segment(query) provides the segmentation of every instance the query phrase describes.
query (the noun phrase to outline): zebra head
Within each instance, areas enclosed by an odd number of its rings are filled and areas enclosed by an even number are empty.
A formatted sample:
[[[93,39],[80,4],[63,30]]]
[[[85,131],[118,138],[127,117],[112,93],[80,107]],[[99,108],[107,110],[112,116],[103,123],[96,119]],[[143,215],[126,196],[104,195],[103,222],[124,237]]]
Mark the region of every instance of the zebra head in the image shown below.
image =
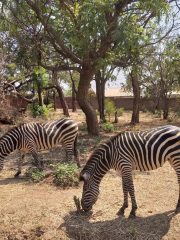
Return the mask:
[[[91,210],[93,205],[94,205],[98,198],[99,192],[99,184],[97,184],[91,176],[89,172],[84,172],[83,170],[80,174],[80,178],[79,179],[80,181],[84,181],[82,197],[81,201],[82,209],[86,212]]]

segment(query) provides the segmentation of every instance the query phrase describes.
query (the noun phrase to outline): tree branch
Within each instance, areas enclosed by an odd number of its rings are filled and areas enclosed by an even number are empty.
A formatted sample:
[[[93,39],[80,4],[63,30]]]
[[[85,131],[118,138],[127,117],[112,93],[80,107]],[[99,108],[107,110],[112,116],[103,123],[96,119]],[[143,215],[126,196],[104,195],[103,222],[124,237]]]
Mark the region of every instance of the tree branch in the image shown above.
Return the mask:
[[[26,98],[21,94],[17,92],[15,86],[9,83],[5,82],[3,83],[6,85],[8,85],[12,87],[14,91],[15,94],[19,97],[30,103],[33,103],[37,97],[35,95],[34,97],[30,99]]]
[[[33,4],[30,0],[26,0],[26,2],[32,9],[36,14],[38,19],[39,19],[39,20],[43,25],[46,30],[50,35],[50,36],[52,35],[57,43],[61,48],[63,51],[67,56],[69,58],[75,63],[81,64],[82,62],[82,60],[75,56],[63,43],[63,42],[58,35],[54,29],[45,21],[45,17],[40,14],[40,9],[39,9],[37,4],[35,3]]]

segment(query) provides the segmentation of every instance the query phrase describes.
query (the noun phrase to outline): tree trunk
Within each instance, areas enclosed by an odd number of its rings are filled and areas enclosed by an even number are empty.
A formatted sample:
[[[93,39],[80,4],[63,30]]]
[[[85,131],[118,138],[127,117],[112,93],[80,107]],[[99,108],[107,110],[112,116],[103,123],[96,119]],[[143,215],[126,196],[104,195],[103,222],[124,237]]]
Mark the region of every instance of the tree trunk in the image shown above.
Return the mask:
[[[163,115],[163,119],[167,119],[169,114],[169,99],[167,98],[167,94],[165,93],[163,97],[164,103]]]
[[[72,112],[75,112],[76,110],[76,102],[75,104],[76,96],[74,87],[72,84]]]
[[[56,110],[56,93],[57,92],[53,91],[53,97],[54,107],[55,112]]]
[[[139,114],[140,98],[140,90],[139,85],[138,78],[136,70],[132,70],[131,74],[132,84],[134,96],[133,106],[133,110],[131,122],[132,124],[139,123]]]
[[[95,109],[93,107],[89,101],[88,92],[89,87],[90,83],[92,80],[95,73],[95,68],[93,72],[93,69],[84,69],[80,74],[80,78],[77,96],[77,100],[80,107],[85,114],[86,115],[86,119],[88,134],[95,136],[99,136],[99,129],[98,120]]]
[[[69,115],[68,106],[63,93],[62,89],[59,84],[58,80],[57,73],[56,71],[53,71],[53,80],[55,84],[55,86],[57,90],[59,97],[63,110],[63,114],[67,117],[71,116]]]
[[[75,84],[72,76],[71,71],[69,71],[72,84],[72,112],[75,112],[76,110],[76,103],[75,105],[76,95],[77,93],[75,88]]]
[[[39,102],[39,106],[43,106],[44,102],[43,104],[43,97],[42,90],[38,85],[38,94]]]
[[[105,122],[106,120],[105,121],[104,107],[105,109],[104,105],[105,91],[105,85],[106,81],[105,81],[102,76],[101,78],[101,73],[99,69],[98,71],[95,78],[96,84],[96,92],[98,104],[98,108],[100,116],[100,118],[101,122]]]

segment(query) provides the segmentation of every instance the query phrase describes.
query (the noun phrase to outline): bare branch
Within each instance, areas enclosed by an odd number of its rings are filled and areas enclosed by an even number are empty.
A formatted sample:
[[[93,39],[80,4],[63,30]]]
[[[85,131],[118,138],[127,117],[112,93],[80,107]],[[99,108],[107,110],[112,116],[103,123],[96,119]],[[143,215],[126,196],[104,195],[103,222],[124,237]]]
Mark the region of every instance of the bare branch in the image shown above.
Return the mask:
[[[17,92],[15,86],[9,83],[5,82],[3,83],[6,85],[8,85],[12,87],[14,91],[15,94],[19,97],[30,103],[33,103],[37,97],[35,95],[34,97],[30,99],[26,98],[21,94]]]

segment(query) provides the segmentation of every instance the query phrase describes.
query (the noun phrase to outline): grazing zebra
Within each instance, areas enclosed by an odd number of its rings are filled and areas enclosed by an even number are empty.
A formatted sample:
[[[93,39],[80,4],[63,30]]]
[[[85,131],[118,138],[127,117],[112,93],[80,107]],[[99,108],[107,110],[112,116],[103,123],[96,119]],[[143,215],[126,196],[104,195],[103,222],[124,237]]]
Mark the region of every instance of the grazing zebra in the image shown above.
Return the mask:
[[[76,122],[72,120],[67,118],[63,118],[63,119],[51,121],[46,123],[30,123],[21,125],[13,128],[3,135],[0,139],[0,172],[3,168],[3,162],[5,157],[16,149],[20,150],[20,156],[18,164],[18,171],[15,175],[16,178],[21,172],[22,164],[24,157],[25,153],[28,152],[32,153],[32,155],[39,170],[42,170],[42,166],[37,153],[37,149],[47,149],[52,148],[56,146],[61,142],[65,144],[67,151],[67,160],[71,162],[73,153],[77,162],[78,167],[80,167],[79,155],[77,148],[77,143],[78,127]]]
[[[124,202],[117,215],[123,215],[125,210],[128,206],[128,193],[130,194],[132,205],[130,216],[135,216],[135,212],[137,207],[134,191],[132,172],[133,170],[148,171],[156,169],[162,166],[168,160],[176,172],[179,185],[179,197],[176,209],[176,213],[180,212],[180,128],[168,125],[155,128],[148,130],[136,132],[123,132],[112,138],[109,142],[103,143],[93,152],[80,174],[79,180],[84,182],[81,204],[84,211],[88,211],[92,209],[92,205],[96,202],[99,192],[99,186],[102,179],[109,169],[113,169],[121,172],[122,176],[122,182],[124,197]]]

